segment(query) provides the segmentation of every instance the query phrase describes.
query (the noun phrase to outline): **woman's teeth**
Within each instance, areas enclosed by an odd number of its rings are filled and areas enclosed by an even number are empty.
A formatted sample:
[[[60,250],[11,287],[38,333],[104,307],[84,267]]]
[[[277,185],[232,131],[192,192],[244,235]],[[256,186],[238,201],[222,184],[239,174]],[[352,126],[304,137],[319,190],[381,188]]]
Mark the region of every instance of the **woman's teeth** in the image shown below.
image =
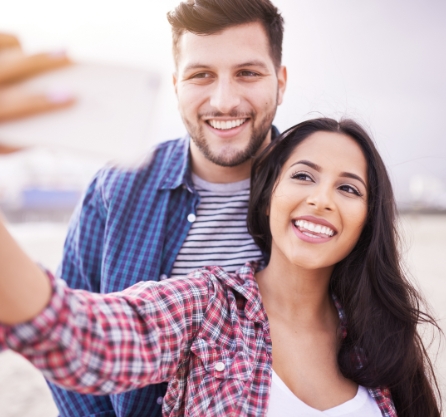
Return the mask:
[[[327,237],[331,237],[333,236],[335,232],[330,228],[329,227],[303,220],[298,220],[294,222],[294,225],[300,229],[302,233],[306,234],[308,236],[315,237],[315,235],[314,234],[306,233],[304,232],[312,232],[318,234],[323,234],[327,236]]]
[[[239,126],[243,124],[247,119],[239,119],[227,121],[211,120],[213,119],[209,120],[208,121],[208,122],[213,128],[221,130],[228,130]]]

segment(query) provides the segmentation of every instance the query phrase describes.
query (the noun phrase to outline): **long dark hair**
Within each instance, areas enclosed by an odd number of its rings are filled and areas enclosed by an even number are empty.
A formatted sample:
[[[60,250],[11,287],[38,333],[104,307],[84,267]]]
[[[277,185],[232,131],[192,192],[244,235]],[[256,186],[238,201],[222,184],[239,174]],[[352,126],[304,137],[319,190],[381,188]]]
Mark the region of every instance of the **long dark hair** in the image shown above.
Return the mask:
[[[251,177],[251,196],[248,214],[248,229],[259,246],[266,254],[271,252],[271,235],[267,213],[272,193],[283,166],[295,148],[313,133],[321,131],[340,133],[350,136],[361,148],[367,162],[368,172],[368,211],[365,226],[356,245],[350,254],[335,266],[330,283],[330,289],[338,298],[346,313],[348,326],[347,337],[343,340],[338,357],[338,363],[344,376],[365,387],[387,387],[390,391],[399,417],[440,417],[440,394],[431,363],[417,329],[419,323],[430,323],[441,332],[433,317],[420,310],[422,298],[404,275],[398,249],[399,239],[396,227],[396,209],[391,183],[385,166],[373,142],[365,130],[354,121],[346,119],[339,122],[325,117],[303,122],[289,129],[270,144],[254,162]]]

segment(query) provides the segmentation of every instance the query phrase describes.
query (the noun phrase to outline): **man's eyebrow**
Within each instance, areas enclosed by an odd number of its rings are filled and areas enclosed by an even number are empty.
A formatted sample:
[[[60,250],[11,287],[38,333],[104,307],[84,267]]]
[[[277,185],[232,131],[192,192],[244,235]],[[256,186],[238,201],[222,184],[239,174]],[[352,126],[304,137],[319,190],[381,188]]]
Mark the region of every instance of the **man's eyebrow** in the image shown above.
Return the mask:
[[[251,60],[253,61],[248,61],[237,65],[234,67],[238,69],[242,68],[246,68],[255,67],[263,69],[265,71],[269,71],[269,69],[267,65],[262,61],[258,60]],[[195,63],[191,63],[185,66],[183,70],[185,72],[197,69],[211,69],[212,67],[208,65],[197,62]]]
[[[185,72],[197,69],[210,69],[211,67],[207,65],[199,63],[191,63],[185,66],[183,70]]]
[[[300,164],[306,165],[310,167],[319,172],[321,171],[321,167],[318,165],[310,161],[306,160],[301,160],[292,164],[291,167],[295,165]],[[353,173],[347,172],[341,172],[339,177],[343,177],[355,179],[359,181],[367,188],[365,181],[359,176]]]
[[[236,66],[236,68],[240,68],[259,67],[266,71],[269,71],[269,69],[267,65],[262,61],[258,60],[251,60],[253,61],[248,61],[244,63],[242,63]]]

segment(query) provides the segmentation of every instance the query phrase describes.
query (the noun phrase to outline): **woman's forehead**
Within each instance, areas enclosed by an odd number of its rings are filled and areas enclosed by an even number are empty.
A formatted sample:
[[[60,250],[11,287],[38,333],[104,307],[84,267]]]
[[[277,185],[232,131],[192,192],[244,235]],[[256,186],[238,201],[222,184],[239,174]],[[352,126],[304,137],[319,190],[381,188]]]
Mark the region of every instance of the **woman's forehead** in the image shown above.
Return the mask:
[[[340,171],[351,170],[357,171],[358,175],[361,174],[366,178],[367,172],[367,163],[363,152],[360,146],[354,139],[347,135],[340,133],[319,131],[310,135],[305,139],[293,150],[284,166],[285,170],[302,160],[310,162],[318,166],[321,170],[334,169],[339,169]]]

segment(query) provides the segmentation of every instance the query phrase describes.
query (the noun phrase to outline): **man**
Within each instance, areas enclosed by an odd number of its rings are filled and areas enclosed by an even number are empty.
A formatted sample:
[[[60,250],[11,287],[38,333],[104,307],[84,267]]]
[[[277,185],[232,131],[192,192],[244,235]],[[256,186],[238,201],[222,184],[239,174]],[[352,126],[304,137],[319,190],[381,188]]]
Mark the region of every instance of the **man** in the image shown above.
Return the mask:
[[[173,47],[176,69],[173,80],[182,118],[189,133],[188,137],[159,144],[145,165],[133,170],[103,169],[94,179],[72,221],[65,245],[63,261],[59,273],[71,287],[101,292],[109,292],[121,290],[141,280],[161,280],[171,276],[183,275],[203,265],[218,264],[233,272],[247,260],[261,259],[262,255],[247,232],[245,223],[249,193],[249,176],[252,157],[267,145],[278,131],[271,127],[277,106],[281,103],[286,84],[286,70],[281,65],[283,21],[276,8],[267,0],[196,0],[181,3],[168,17],[173,30]],[[166,383],[127,393],[106,397],[82,396],[51,387],[62,416],[96,416],[100,417],[123,416],[159,416]]]

